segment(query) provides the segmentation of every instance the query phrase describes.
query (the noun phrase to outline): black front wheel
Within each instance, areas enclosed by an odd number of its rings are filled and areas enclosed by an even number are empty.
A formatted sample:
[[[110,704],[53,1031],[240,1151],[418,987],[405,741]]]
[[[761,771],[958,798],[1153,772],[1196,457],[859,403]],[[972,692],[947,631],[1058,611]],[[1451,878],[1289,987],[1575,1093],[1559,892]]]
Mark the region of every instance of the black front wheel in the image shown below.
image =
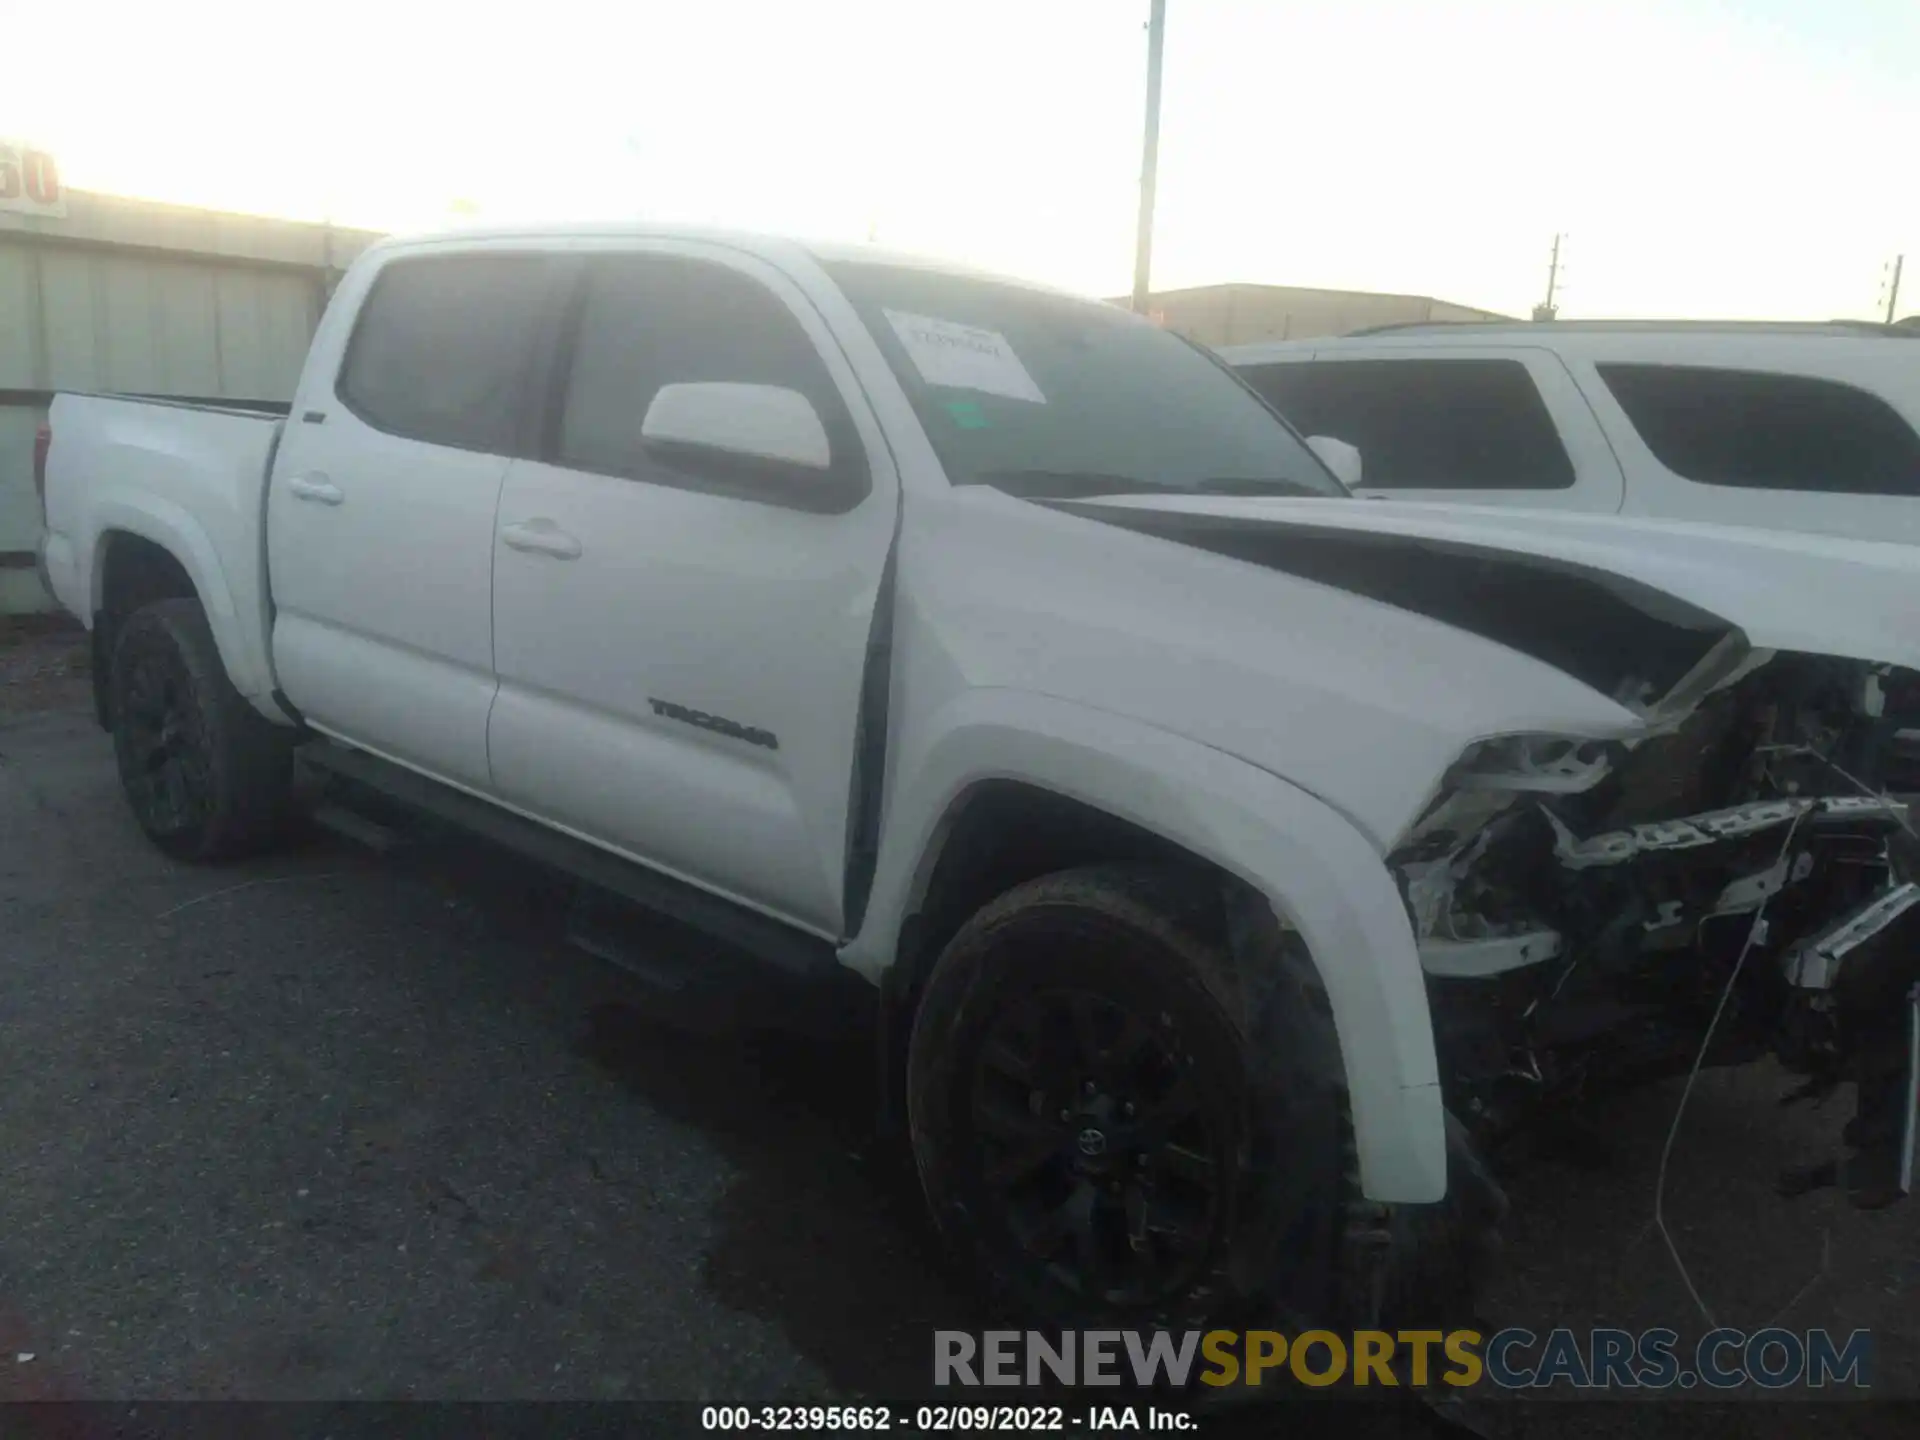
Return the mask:
[[[199,861],[230,859],[259,850],[278,837],[286,815],[291,784],[291,735],[253,710],[227,677],[204,613],[196,599],[168,599],[145,606],[126,619],[114,640],[109,681],[116,756],[123,788],[139,825],[158,847],[178,858]]]
[[[1146,870],[1099,868],[1060,873],[1011,890],[965,925],[937,961],[918,1006],[908,1057],[908,1104],[916,1161],[937,1225],[1017,1317],[1071,1325],[1097,1321],[1185,1328],[1247,1314],[1333,1320],[1340,1309],[1342,1221],[1353,1192],[1342,1070],[1324,997],[1306,987],[1310,966],[1243,976],[1232,954],[1218,889],[1202,879]]]

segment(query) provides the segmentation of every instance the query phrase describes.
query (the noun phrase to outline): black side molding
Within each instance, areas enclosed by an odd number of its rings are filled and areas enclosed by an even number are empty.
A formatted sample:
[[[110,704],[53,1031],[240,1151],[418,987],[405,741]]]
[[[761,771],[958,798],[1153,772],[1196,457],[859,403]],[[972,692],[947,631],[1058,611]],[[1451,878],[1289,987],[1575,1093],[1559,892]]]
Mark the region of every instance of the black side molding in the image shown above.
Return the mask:
[[[842,972],[836,947],[830,942],[520,816],[457,789],[361,751],[323,741],[304,748],[301,756],[316,768],[364,786],[540,864],[681,922],[799,979],[823,979]]]

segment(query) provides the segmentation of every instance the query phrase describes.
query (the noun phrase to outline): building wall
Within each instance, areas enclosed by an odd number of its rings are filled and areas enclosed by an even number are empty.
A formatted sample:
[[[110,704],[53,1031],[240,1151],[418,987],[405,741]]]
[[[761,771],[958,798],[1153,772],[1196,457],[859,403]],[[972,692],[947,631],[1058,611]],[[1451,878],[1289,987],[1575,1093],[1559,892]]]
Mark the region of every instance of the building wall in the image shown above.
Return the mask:
[[[1305,339],[1344,334],[1372,326],[1440,321],[1495,320],[1509,318],[1427,297],[1253,285],[1223,285],[1154,294],[1149,305],[1167,327],[1206,345],[1218,347],[1267,340]]]
[[[22,244],[0,237],[0,389],[20,391],[107,390],[218,398],[277,400],[288,399],[323,301],[317,273],[114,252]]]
[[[54,391],[121,391],[213,400],[288,401],[330,287],[344,267],[377,236],[299,223],[213,213],[69,191],[64,218],[0,213],[0,613],[50,606],[32,565],[41,522],[31,475],[33,437]]]

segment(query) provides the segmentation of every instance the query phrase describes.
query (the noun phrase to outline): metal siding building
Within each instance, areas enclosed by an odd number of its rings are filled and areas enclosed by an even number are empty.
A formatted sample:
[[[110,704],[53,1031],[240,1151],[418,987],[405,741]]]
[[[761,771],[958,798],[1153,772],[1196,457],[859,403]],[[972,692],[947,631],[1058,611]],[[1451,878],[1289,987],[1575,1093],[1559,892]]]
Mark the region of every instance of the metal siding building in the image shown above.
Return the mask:
[[[1501,320],[1513,318],[1428,297],[1252,284],[1226,284],[1154,293],[1149,307],[1166,327],[1208,346],[1223,346],[1269,340],[1306,339],[1344,334],[1372,326],[1406,323]],[[1131,300],[1121,299],[1112,302],[1128,308]]]
[[[31,474],[34,433],[55,390],[114,391],[228,401],[288,402],[328,292],[345,265],[378,236],[319,225],[217,213],[79,192],[67,192],[64,218],[0,212],[0,613],[47,607],[33,564],[41,520]]]

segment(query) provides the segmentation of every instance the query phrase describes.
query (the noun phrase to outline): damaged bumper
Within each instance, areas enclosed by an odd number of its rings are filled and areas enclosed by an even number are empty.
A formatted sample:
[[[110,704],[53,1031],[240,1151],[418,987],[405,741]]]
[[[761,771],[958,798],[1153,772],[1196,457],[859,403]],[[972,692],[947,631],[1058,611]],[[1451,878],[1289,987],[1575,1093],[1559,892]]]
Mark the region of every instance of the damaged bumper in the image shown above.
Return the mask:
[[[1550,811],[1547,816],[1556,833],[1555,854],[1561,863],[1574,870],[1623,863],[1644,855],[1690,851],[1723,842],[1741,840],[1798,822],[1820,825],[1824,823],[1903,822],[1909,807],[1887,796],[1831,796],[1760,801],[1685,818],[1648,823],[1583,840],[1577,839]]]
[[[1710,795],[1715,787],[1660,765],[1717,763],[1682,735],[1663,757],[1616,750],[1604,765],[1590,744],[1525,737],[1472,751],[1394,861],[1403,883],[1433,1001],[1450,1106],[1497,1136],[1556,1104],[1687,1071],[1698,1061],[1729,1065],[1771,1054],[1807,1079],[1803,1096],[1853,1084],[1857,1100],[1843,1158],[1804,1168],[1788,1189],[1840,1183],[1860,1207],[1886,1205],[1911,1191],[1920,1126],[1920,887],[1908,804],[1886,795],[1810,793],[1804,777],[1777,773],[1774,744],[1748,770],[1782,792],[1662,817],[1634,818],[1670,793]]]
[[[1920,1132],[1920,882],[1889,884],[1823,929],[1788,949],[1781,969],[1797,1000],[1803,1022],[1795,1029],[1796,1051],[1783,1056],[1812,1075],[1814,1094],[1850,1078],[1856,1088],[1856,1110],[1843,1136],[1849,1153],[1844,1161],[1814,1168],[1789,1189],[1812,1188],[1807,1182],[1842,1184],[1857,1207],[1878,1208],[1911,1194]]]

